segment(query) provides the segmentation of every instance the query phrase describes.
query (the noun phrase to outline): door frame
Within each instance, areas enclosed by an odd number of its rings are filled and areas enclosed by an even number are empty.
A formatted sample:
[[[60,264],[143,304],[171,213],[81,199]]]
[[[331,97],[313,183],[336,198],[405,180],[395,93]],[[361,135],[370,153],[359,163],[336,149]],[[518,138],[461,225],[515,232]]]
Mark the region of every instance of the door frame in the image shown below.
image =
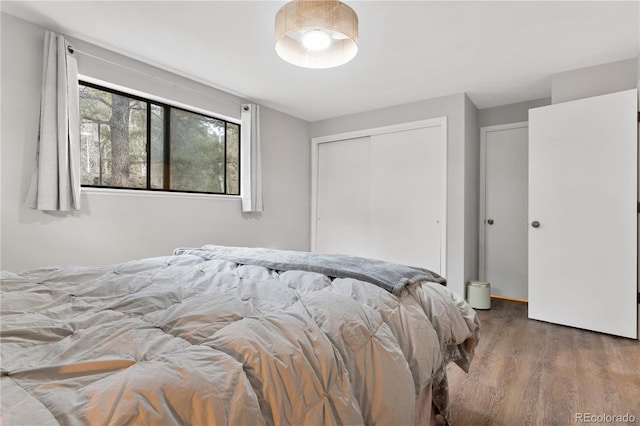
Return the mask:
[[[528,120],[519,122],[481,127],[480,132],[480,178],[479,201],[479,279],[486,282],[486,253],[485,249],[486,239],[486,230],[485,225],[486,219],[486,151],[487,135],[492,132],[500,131],[523,128],[528,128]]]
[[[441,222],[441,236],[440,247],[441,253],[440,270],[443,276],[447,276],[446,270],[447,238],[447,206],[448,202],[447,183],[447,153],[448,149],[447,136],[447,116],[409,122],[386,126],[359,130],[355,131],[312,138],[311,143],[311,242],[310,251],[315,252],[317,244],[318,189],[319,153],[319,148],[320,144],[371,136],[388,133],[393,133],[408,130],[433,127],[440,127],[441,131],[441,137],[444,144],[442,161],[443,167],[443,181],[445,186],[444,191],[445,199],[442,207]]]

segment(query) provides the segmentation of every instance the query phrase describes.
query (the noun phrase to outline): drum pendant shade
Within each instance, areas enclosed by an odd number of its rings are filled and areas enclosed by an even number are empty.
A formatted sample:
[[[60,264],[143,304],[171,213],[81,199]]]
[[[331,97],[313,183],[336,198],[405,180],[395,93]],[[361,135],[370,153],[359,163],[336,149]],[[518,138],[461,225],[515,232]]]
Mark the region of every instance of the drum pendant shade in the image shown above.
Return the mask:
[[[276,16],[275,23],[276,52],[284,60],[295,65],[308,68],[331,68],[347,63],[357,55],[358,18],[355,12],[348,5],[336,0],[294,0],[281,7]]]

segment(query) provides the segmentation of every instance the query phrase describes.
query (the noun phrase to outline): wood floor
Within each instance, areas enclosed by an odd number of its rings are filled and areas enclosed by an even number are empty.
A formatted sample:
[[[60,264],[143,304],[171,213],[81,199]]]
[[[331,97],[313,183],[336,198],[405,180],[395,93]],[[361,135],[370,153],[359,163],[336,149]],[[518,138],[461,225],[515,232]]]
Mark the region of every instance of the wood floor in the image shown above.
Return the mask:
[[[492,299],[492,310],[478,311],[481,322],[481,338],[469,375],[453,364],[448,368],[453,426],[506,425],[573,425],[581,423],[579,417],[591,419],[591,424],[625,424],[640,425],[640,341],[586,331],[527,319],[527,303]],[[604,422],[596,416],[625,416],[635,416],[635,422],[615,421],[626,419],[611,417]]]

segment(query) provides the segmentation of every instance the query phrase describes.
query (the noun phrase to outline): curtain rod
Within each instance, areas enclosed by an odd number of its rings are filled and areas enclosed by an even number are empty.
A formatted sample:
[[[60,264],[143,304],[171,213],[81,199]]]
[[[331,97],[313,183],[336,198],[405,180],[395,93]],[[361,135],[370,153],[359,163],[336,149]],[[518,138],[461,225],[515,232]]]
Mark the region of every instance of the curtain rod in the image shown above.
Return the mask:
[[[168,81],[160,77],[155,76],[121,64],[108,60],[87,52],[77,49],[71,45],[67,45],[67,51],[71,54],[78,53],[121,68],[149,77],[169,85],[193,92],[197,94],[211,98],[219,101],[228,102],[226,103],[237,105],[237,102],[207,94],[192,88],[188,87]],[[239,103],[242,104],[243,100]],[[198,84],[204,84],[203,82]]]

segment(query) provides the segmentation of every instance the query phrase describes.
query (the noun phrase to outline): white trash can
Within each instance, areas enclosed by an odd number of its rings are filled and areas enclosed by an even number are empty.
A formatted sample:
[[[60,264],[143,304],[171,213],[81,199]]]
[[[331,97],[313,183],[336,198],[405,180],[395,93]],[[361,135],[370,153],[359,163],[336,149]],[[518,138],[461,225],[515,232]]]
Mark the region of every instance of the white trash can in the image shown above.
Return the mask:
[[[491,291],[490,287],[490,283],[486,282],[476,281],[472,281],[468,284],[467,291],[467,301],[472,308],[477,309],[491,309],[491,302],[490,295]]]

